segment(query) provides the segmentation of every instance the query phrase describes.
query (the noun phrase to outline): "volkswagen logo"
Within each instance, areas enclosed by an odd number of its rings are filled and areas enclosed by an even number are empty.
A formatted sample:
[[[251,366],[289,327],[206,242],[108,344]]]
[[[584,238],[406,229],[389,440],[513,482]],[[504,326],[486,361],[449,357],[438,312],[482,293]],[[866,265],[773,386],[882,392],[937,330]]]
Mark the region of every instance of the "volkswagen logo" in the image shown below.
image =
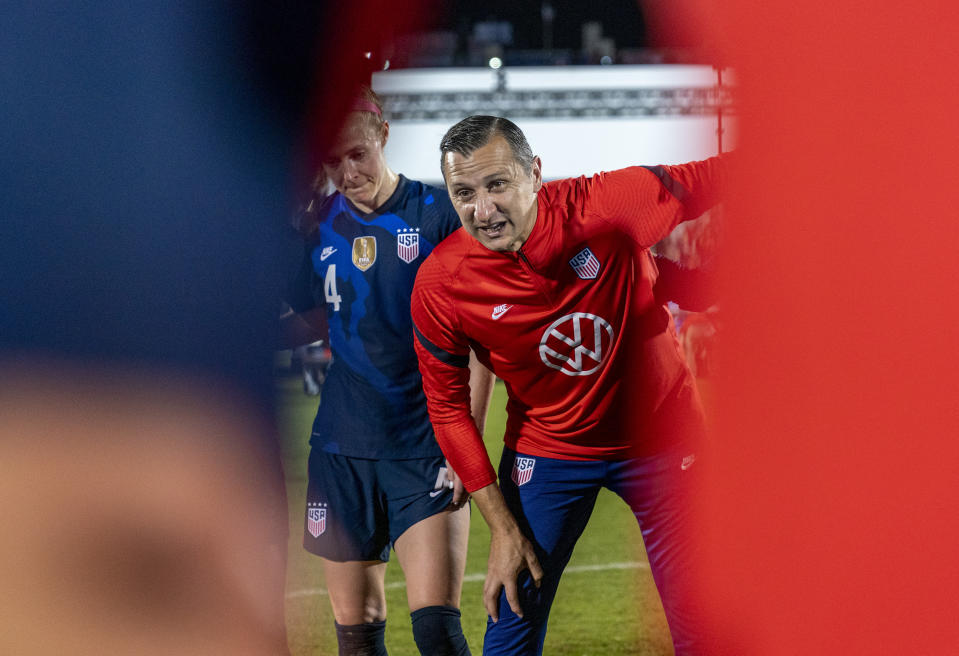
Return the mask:
[[[604,362],[613,341],[613,328],[605,319],[589,313],[575,312],[559,319],[547,328],[540,341],[539,351],[542,361],[548,366],[570,376],[578,376],[589,375],[597,371]]]

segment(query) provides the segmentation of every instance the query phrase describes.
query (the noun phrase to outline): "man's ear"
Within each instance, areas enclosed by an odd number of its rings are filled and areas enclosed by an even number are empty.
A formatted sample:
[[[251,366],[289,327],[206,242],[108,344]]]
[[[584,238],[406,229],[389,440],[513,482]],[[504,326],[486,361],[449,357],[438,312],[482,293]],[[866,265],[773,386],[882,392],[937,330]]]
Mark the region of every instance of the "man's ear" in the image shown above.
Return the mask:
[[[534,184],[534,192],[538,192],[542,186],[543,182],[541,168],[541,160],[537,155],[533,159],[531,172]]]
[[[389,136],[389,122],[384,120],[382,126],[382,135],[381,140],[382,146],[386,147],[385,146],[388,140]]]

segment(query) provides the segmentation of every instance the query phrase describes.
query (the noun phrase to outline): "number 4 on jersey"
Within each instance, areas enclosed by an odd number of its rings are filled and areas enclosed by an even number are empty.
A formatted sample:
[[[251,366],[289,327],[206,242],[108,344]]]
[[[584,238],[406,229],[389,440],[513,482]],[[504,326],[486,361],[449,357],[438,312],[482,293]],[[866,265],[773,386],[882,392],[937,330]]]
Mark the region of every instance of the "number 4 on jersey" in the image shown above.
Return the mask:
[[[326,302],[333,304],[333,311],[339,311],[342,298],[337,292],[336,287],[335,264],[331,264],[327,268],[324,285],[325,295]]]

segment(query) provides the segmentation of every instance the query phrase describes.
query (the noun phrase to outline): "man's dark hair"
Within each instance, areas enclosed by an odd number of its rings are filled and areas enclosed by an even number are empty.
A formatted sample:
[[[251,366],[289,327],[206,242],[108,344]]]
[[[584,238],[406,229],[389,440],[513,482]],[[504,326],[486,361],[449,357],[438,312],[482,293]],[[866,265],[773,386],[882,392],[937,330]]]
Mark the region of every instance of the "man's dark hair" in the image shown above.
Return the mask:
[[[495,136],[502,136],[510,146],[513,157],[523,168],[526,173],[531,173],[534,156],[525,136],[518,126],[508,119],[489,115],[473,115],[462,120],[450,128],[440,142],[441,160],[441,170],[445,179],[445,155],[450,152],[468,156],[477,149],[487,145]]]

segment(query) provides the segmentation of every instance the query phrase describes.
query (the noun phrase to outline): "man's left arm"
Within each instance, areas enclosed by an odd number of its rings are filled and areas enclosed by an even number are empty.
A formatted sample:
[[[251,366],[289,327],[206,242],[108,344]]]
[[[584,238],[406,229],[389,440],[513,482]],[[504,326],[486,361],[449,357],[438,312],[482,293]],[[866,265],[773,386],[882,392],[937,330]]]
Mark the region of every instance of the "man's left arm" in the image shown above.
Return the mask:
[[[613,227],[631,236],[641,247],[648,248],[666,236],[681,222],[697,218],[724,198],[729,154],[679,165],[664,166],[637,166],[598,174],[587,181],[585,192],[585,204],[587,213],[606,222]]]
[[[657,177],[665,190],[679,202],[682,208],[684,221],[697,218],[723,200],[727,182],[727,171],[732,154],[726,154],[702,160],[678,165],[667,165],[643,167]]]

